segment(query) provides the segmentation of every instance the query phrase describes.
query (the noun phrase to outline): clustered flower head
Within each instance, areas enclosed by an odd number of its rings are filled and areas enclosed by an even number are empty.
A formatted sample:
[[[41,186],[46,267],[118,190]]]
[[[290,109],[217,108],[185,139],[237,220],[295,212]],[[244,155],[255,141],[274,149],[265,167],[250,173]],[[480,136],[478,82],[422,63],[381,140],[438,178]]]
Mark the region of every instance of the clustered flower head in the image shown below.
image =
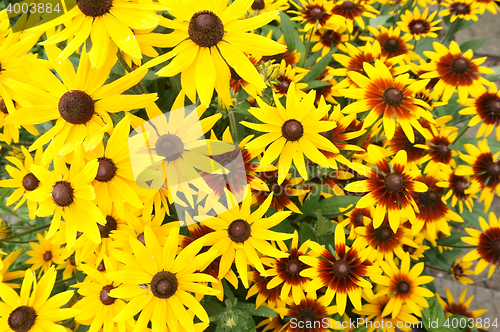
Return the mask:
[[[0,165],[0,332],[104,331],[109,332],[253,331],[322,332],[346,329],[345,323],[362,319],[368,332],[429,327],[428,315],[479,317],[487,310],[468,311],[471,299],[465,301],[466,288],[456,303],[450,291],[435,288],[432,270],[437,268],[462,285],[474,284],[476,276],[487,269],[489,279],[500,265],[500,219],[491,209],[500,194],[500,93],[485,58],[474,57],[478,43],[457,44],[452,34],[467,21],[478,21],[486,11],[495,15],[500,8],[490,0],[402,1],[330,0],[78,0],[61,2],[50,17],[22,14],[11,4],[0,12]],[[476,328],[498,328],[497,321],[476,320]],[[468,128],[477,126],[477,135],[466,137]],[[472,250],[461,253],[465,243]]]

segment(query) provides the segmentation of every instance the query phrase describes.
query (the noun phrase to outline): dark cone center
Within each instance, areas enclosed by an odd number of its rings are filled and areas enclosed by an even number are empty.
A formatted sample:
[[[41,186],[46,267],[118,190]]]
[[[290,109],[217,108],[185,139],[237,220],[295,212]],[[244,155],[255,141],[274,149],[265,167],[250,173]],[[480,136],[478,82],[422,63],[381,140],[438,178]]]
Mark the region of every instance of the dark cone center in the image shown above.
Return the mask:
[[[397,106],[401,104],[403,99],[403,95],[400,90],[399,90],[395,88],[390,88],[383,92],[382,98],[387,104],[393,106]]]
[[[457,73],[464,73],[468,70],[469,66],[469,62],[467,59],[461,58],[459,58],[453,61],[451,66],[453,70]]]
[[[104,263],[104,261],[101,261],[97,267],[97,270],[101,272],[105,272],[106,271]]]
[[[390,173],[392,174],[387,175],[384,181],[385,182],[385,186],[388,190],[392,192],[396,192],[400,191],[403,187],[404,186],[404,182],[402,178],[399,174],[395,173]]]
[[[106,215],[106,223],[104,226],[100,224],[98,224],[98,228],[101,236],[101,238],[108,238],[111,232],[117,229],[117,224],[116,220],[112,217],[108,215],[107,217]]]
[[[500,239],[497,239],[492,242],[491,247],[492,250],[495,254],[500,255]]]
[[[248,239],[250,237],[251,233],[251,226],[245,220],[240,219],[236,220],[235,220],[229,225],[228,230],[228,235],[231,240],[237,243],[242,243]]]
[[[270,191],[274,193],[274,196],[278,196],[282,194],[283,193],[283,189],[281,185],[280,185],[276,182],[274,182],[268,186],[270,190]]]
[[[404,244],[402,248],[403,248],[404,251],[409,253],[410,255],[414,253],[417,249],[413,247],[409,246],[405,244]]]
[[[44,261],[48,262],[49,261],[52,259],[52,252],[50,251],[46,251],[43,255],[43,257]]]
[[[315,322],[317,319],[317,317],[314,311],[307,309],[301,310],[297,317],[297,321],[306,323],[307,322]],[[306,324],[309,325],[311,324]]]
[[[25,175],[22,182],[24,189],[28,191],[32,191],[36,189],[39,185],[40,181],[36,178],[34,174],[30,173],[26,175]]]
[[[265,8],[265,5],[264,0],[254,0],[253,4],[251,6],[252,9],[255,10],[261,10]]]
[[[113,0],[77,0],[77,5],[82,13],[87,16],[98,17],[103,15],[110,12],[108,11],[112,6]]]
[[[454,267],[453,272],[455,276],[459,277],[463,275],[463,271],[462,267],[461,267],[458,265]]]
[[[351,10],[353,9],[355,5],[354,2],[350,1],[344,1],[342,5],[342,8],[346,10]]]
[[[144,245],[146,245],[145,242],[145,237],[144,233],[142,233],[137,236],[137,240]]]
[[[333,270],[336,276],[340,278],[346,278],[351,273],[351,269],[350,264],[343,259],[334,263],[333,268]]]
[[[73,203],[74,199],[73,194],[73,188],[72,188],[70,183],[65,181],[60,181],[55,183],[52,190],[52,197],[54,202],[59,206],[63,207],[68,206]]]
[[[500,164],[498,163],[491,163],[487,166],[487,170],[488,174],[489,174],[493,176],[500,176]]]
[[[210,11],[205,10],[195,13],[191,18],[188,29],[188,33],[192,41],[198,45],[202,47],[210,47],[215,46],[218,42],[222,41],[224,34],[224,26],[220,18],[214,13]]]
[[[384,43],[383,48],[388,51],[388,52],[393,53],[397,52],[399,49],[399,41],[393,38],[388,38]]]
[[[287,139],[289,141],[296,141],[300,139],[303,135],[304,131],[303,129],[303,125],[298,121],[294,119],[290,119],[285,122],[282,127],[282,133],[283,137]]]
[[[424,32],[425,32],[425,25],[421,22],[415,22],[412,26],[410,23],[410,30],[412,34],[420,34]]]
[[[299,262],[295,259],[290,259],[288,262],[286,267],[288,272],[292,275],[297,275],[301,272],[302,268],[301,267],[301,263]]]
[[[32,307],[28,306],[20,306],[11,312],[8,320],[8,324],[11,329],[16,332],[28,332],[35,324],[35,322],[37,315],[35,311]]]
[[[451,6],[453,8],[454,12],[458,14],[465,15],[469,13],[470,11],[469,5],[464,3],[458,3]]]
[[[109,292],[115,288],[111,285],[108,285],[103,287],[100,293],[100,298],[101,302],[105,305],[110,305],[114,303],[116,299],[110,296],[109,297]]]
[[[165,299],[170,297],[174,295],[177,290],[178,286],[178,282],[176,276],[170,272],[165,271],[161,271],[156,274],[152,279],[151,284],[151,288],[153,295],[159,298]]]
[[[178,136],[171,134],[167,134],[160,136],[155,145],[155,148],[157,155],[162,156],[168,161],[174,161],[180,158],[184,150],[184,145],[182,141]]]
[[[314,19],[319,20],[324,14],[325,13],[323,9],[319,7],[314,7],[310,10],[310,14]]]
[[[455,187],[456,191],[459,193],[464,193],[467,187],[467,182],[464,180],[460,180],[456,182]]]
[[[102,157],[98,159],[99,165],[96,177],[97,180],[101,182],[107,182],[111,180],[116,174],[116,167],[113,161],[110,159],[103,157]]]
[[[8,111],[7,107],[4,100],[2,99],[0,102],[0,111],[4,113],[5,114],[9,114]]]
[[[61,116],[66,122],[73,124],[84,124],[91,120],[95,110],[94,101],[89,95],[82,91],[76,90],[72,90],[62,95],[59,101],[58,105],[58,109]]]
[[[490,112],[496,115],[500,115],[500,100],[494,100],[489,104],[489,108]]]
[[[439,196],[437,192],[433,189],[432,188],[427,191],[423,193],[419,193],[419,195],[420,203],[425,206],[429,206],[430,207],[435,205],[439,200]]]
[[[410,290],[410,286],[408,282],[404,281],[400,281],[397,285],[397,292],[403,294],[405,294],[409,292]]]
[[[451,152],[450,147],[449,149],[448,145],[442,144],[440,146],[439,144],[438,150],[439,154],[446,157],[450,156]]]
[[[358,213],[360,214],[356,215],[355,220],[357,226],[364,226],[364,215],[362,213]]]
[[[285,79],[286,80],[279,81],[278,85],[277,86],[277,90],[281,93],[285,94],[287,93],[290,86],[290,82],[289,81]]]
[[[414,135],[415,139],[414,144],[425,144],[425,139],[420,132],[416,131],[414,131]]]
[[[381,225],[380,227],[375,230],[375,236],[379,241],[384,242],[390,240],[394,234],[394,233],[388,225]]]

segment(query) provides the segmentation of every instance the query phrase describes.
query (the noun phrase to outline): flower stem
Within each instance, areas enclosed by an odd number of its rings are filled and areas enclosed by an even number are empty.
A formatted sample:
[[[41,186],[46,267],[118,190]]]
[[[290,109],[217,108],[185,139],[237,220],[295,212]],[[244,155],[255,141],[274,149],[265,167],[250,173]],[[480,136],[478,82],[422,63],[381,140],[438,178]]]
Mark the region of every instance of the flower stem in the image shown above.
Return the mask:
[[[311,30],[310,34],[309,35],[309,39],[308,37],[306,48],[304,53],[304,57],[301,68],[305,68],[306,61],[310,46],[310,44],[312,37],[315,28],[313,27]]]
[[[127,63],[121,51],[119,49],[117,52],[117,57],[120,64],[128,73],[132,72],[133,70]],[[144,86],[143,86],[141,82],[140,82],[137,84],[138,88],[142,94],[146,94],[148,93]]]
[[[364,142],[368,136],[376,122],[379,120],[377,119],[373,124],[368,127],[366,131],[360,139],[360,141],[356,144],[361,147],[361,146]],[[347,157],[347,159],[349,159],[354,155],[355,151],[351,151]]]
[[[443,269],[428,265],[425,265],[425,267],[426,267],[440,271],[444,272],[449,274],[451,272]]]
[[[234,112],[233,110],[229,110],[228,113],[230,125],[230,130],[232,135],[233,141],[234,142],[239,142],[238,137],[237,128],[237,124]]]
[[[28,231],[2,239],[0,239],[0,242],[10,242],[10,240],[11,240],[25,236],[38,231],[49,227],[51,225],[49,224],[41,226],[32,229]]]
[[[451,25],[447,32],[446,32],[445,36],[441,42],[441,44],[444,44],[448,39],[449,37],[450,39],[451,34],[454,29],[455,25],[457,24],[458,20],[455,20]]]
[[[454,145],[455,145],[457,141],[461,138],[470,127],[467,125],[463,127],[460,133],[450,146],[450,148]]]

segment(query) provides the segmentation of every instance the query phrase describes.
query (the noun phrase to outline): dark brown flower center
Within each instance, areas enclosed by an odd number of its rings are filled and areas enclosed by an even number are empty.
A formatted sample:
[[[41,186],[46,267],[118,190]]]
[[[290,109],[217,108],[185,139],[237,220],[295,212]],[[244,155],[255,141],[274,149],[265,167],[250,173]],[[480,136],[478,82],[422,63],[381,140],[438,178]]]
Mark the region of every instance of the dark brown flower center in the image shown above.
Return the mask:
[[[439,196],[437,192],[433,189],[431,188],[427,191],[419,194],[420,203],[425,206],[429,206],[430,207],[435,205],[439,200]]]
[[[73,203],[74,199],[73,194],[73,188],[72,188],[70,183],[65,181],[57,181],[53,187],[52,192],[52,197],[55,204],[61,207],[69,206],[69,205]]]
[[[375,231],[375,237],[376,237],[378,241],[385,242],[391,239],[394,234],[394,233],[388,225],[380,225]]]
[[[137,237],[137,240],[144,245],[146,245],[145,242],[145,237],[144,233],[140,233]]]
[[[157,154],[164,157],[168,161],[174,161],[180,158],[184,150],[184,145],[182,141],[178,136],[171,134],[167,134],[160,136],[155,145],[155,149]]]
[[[5,114],[9,114],[8,111],[7,107],[4,100],[2,99],[0,102],[0,111],[4,113]]]
[[[466,59],[462,58],[458,58],[453,61],[451,66],[452,70],[456,72],[457,73],[465,73],[469,67],[469,61]]]
[[[285,79],[277,81],[280,82],[276,85],[277,91],[281,93],[286,94],[290,86],[290,82],[286,79]]]
[[[292,275],[297,275],[301,272],[302,268],[301,263],[295,259],[290,259],[287,264],[286,267],[288,272]]]
[[[382,99],[389,105],[394,106],[398,106],[402,103],[403,97],[403,93],[402,95],[401,91],[396,88],[389,88],[383,92]]]
[[[52,252],[50,251],[46,251],[43,255],[43,260],[47,262],[51,260],[52,258]]]
[[[261,10],[265,8],[265,5],[264,0],[254,0],[253,4],[251,6],[252,9],[255,10]]]
[[[58,109],[61,116],[66,122],[73,124],[84,124],[91,120],[95,110],[94,101],[89,95],[82,91],[76,90],[71,90],[62,95],[59,101],[58,105]]]
[[[409,246],[405,244],[404,244],[402,248],[403,248],[404,251],[409,253],[410,255],[414,253],[417,249],[413,247]]]
[[[409,24],[409,29],[412,34],[420,34],[426,32],[426,27],[424,23],[420,21],[414,21]]]
[[[487,170],[488,174],[489,174],[493,176],[500,176],[500,164],[498,163],[491,163],[487,166]]]
[[[303,135],[304,131],[303,126],[300,122],[294,119],[290,119],[285,122],[282,127],[282,133],[283,137],[287,139],[289,141],[296,141],[300,139]]]
[[[358,226],[364,226],[364,215],[362,213],[358,213],[360,214],[356,215],[355,219],[357,227]]]
[[[8,324],[11,329],[16,332],[27,332],[34,326],[37,315],[35,311],[32,307],[28,306],[20,306],[11,312],[8,319]]]
[[[336,276],[340,278],[344,278],[348,277],[351,272],[351,269],[350,264],[343,259],[336,261],[333,266],[333,270]]]
[[[188,33],[192,41],[198,45],[202,47],[210,47],[215,46],[218,42],[222,41],[224,34],[224,26],[220,18],[214,13],[210,11],[204,10],[194,14],[191,19],[189,25],[188,29]]]
[[[496,239],[492,242],[491,247],[492,251],[498,255],[500,255],[500,239]]]
[[[97,270],[101,272],[105,272],[106,271],[104,261],[102,261],[98,264],[97,269]]]
[[[82,13],[87,16],[94,17],[98,17],[110,12],[108,11],[112,6],[114,0],[77,0],[77,5]]]
[[[117,224],[116,220],[112,217],[108,215],[107,217],[106,215],[106,223],[105,225],[97,224],[102,239],[103,238],[108,238],[111,232],[117,229]]]
[[[463,179],[458,181],[457,181],[455,185],[455,188],[458,193],[464,193],[467,188],[468,183],[464,180]]]
[[[24,189],[28,191],[32,191],[36,189],[39,185],[40,181],[31,173],[25,175],[22,182]]]
[[[393,53],[397,52],[399,49],[399,41],[393,38],[388,38],[384,43],[383,48],[388,51],[388,52]]]
[[[425,144],[425,139],[421,133],[417,131],[414,131],[414,135],[415,139],[414,144]]]
[[[392,173],[388,175],[387,175],[384,180],[385,186],[389,191],[394,192],[399,192],[403,187],[404,186],[404,182],[401,176],[397,173]]]
[[[96,176],[96,180],[100,181],[101,182],[107,182],[111,180],[116,174],[117,169],[114,162],[110,159],[103,157],[102,157],[98,159],[99,165],[98,170]]]
[[[323,8],[318,7],[314,7],[310,9],[310,16],[315,19],[318,20],[323,16],[325,12]]]
[[[100,293],[100,301],[105,305],[110,305],[114,303],[116,299],[110,296],[109,297],[109,292],[115,288],[111,285],[108,285],[103,287]]]
[[[250,237],[251,233],[251,227],[246,220],[238,219],[236,220],[235,220],[229,225],[228,230],[228,235],[231,240],[237,243],[243,243]]]
[[[317,317],[314,311],[307,309],[303,309],[298,315],[297,317],[297,321],[306,323],[309,322],[315,322],[317,319]]]
[[[268,185],[270,192],[273,192],[274,194],[274,196],[278,196],[282,194],[283,193],[283,189],[281,185],[280,185],[276,182],[274,182]]]
[[[459,277],[463,275],[463,270],[461,266],[458,265],[454,267],[453,272],[455,276]]]
[[[450,6],[452,10],[452,12],[454,12],[461,15],[465,15],[470,13],[470,5],[464,3],[458,2],[459,3],[455,3]]]
[[[399,281],[396,287],[398,293],[405,294],[409,292],[410,290],[410,286],[408,282],[404,281]]]
[[[445,144],[440,144],[438,148],[438,153],[443,156],[447,157],[450,156],[451,152],[450,148]]]
[[[354,8],[355,6],[354,2],[347,0],[349,1],[344,1],[342,5],[342,8],[346,10],[350,10]]]
[[[491,113],[493,113],[495,115],[500,115],[500,100],[493,100],[495,101],[490,102],[489,107],[488,107]]]
[[[178,282],[176,277],[173,273],[165,271],[161,271],[156,274],[152,279],[151,284],[151,288],[153,295],[159,298],[166,299],[174,295],[177,290],[178,286]]]

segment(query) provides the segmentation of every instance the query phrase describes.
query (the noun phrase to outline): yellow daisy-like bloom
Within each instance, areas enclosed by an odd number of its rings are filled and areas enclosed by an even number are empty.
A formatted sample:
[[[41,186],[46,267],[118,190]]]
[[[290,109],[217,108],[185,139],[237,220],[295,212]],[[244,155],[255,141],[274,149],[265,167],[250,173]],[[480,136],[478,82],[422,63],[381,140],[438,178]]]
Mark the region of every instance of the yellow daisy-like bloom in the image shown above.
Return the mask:
[[[470,305],[474,298],[473,296],[466,300],[466,296],[467,288],[464,289],[461,294],[457,303],[453,297],[448,287],[446,287],[446,291],[447,303],[442,299],[439,294],[436,294],[437,299],[443,308],[445,312],[445,317],[448,318],[456,314],[459,315],[474,319],[474,325],[478,328],[487,328],[481,324],[480,321],[475,319],[479,317],[488,311],[487,309],[483,309],[468,311]]]
[[[261,76],[244,53],[260,55],[273,55],[284,52],[286,48],[282,45],[272,40],[259,35],[246,32],[259,28],[273,20],[278,15],[278,11],[269,12],[249,19],[239,20],[252,4],[254,0],[237,0],[228,6],[226,1],[213,0],[205,1],[176,1],[160,0],[177,20],[162,19],[160,24],[174,30],[170,35],[170,47],[175,47],[173,50],[147,63],[148,68],[173,58],[171,62],[156,74],[162,76],[171,77],[181,73],[181,82],[183,89],[190,100],[195,103],[197,93],[202,105],[210,105],[214,88],[220,97],[226,104],[230,104],[230,88],[229,83],[231,75],[228,65],[243,79],[260,90],[265,89],[265,84]]]
[[[434,11],[431,15],[428,15],[429,8],[425,8],[425,9],[421,14],[418,7],[415,7],[413,14],[410,10],[406,10],[405,14],[402,14],[400,19],[397,23],[401,30],[412,36],[417,41],[421,38],[437,38],[438,35],[435,31],[441,30],[443,27],[437,26],[441,21],[441,19],[433,21],[438,11]]]
[[[0,283],[0,298],[5,302],[0,302],[0,330],[9,332],[28,331],[40,331],[45,332],[66,331],[62,326],[54,323],[72,318],[80,311],[70,308],[61,308],[74,296],[74,291],[71,290],[60,293],[53,297],[49,298],[54,286],[57,274],[54,268],[50,268],[37,283],[35,279],[34,274],[30,269],[26,270],[19,296],[12,288]]]
[[[323,304],[327,307],[336,297],[336,302],[339,314],[343,315],[346,309],[347,297],[356,309],[361,310],[362,306],[361,301],[363,291],[372,296],[372,284],[366,278],[372,278],[381,272],[379,268],[373,265],[367,258],[363,247],[358,246],[359,242],[355,242],[351,248],[346,246],[344,229],[339,223],[335,230],[335,250],[333,253],[316,243],[312,242],[308,245],[311,249],[320,255],[320,258],[311,257],[303,255],[299,259],[304,263],[312,267],[301,271],[300,276],[312,279],[308,284],[305,290],[308,294],[315,294],[318,289],[326,287],[326,291]]]
[[[312,161],[322,166],[329,166],[328,160],[318,149],[334,153],[339,153],[338,149],[326,138],[320,135],[320,133],[333,129],[337,123],[330,121],[321,121],[326,115],[331,106],[326,104],[317,108],[314,105],[316,92],[312,89],[302,100],[296,94],[293,81],[288,91],[286,101],[286,107],[283,106],[276,95],[273,96],[277,107],[268,106],[262,99],[256,98],[259,108],[253,107],[248,111],[265,124],[257,124],[244,121],[241,124],[258,131],[267,133],[253,140],[246,145],[247,149],[252,150],[263,149],[270,144],[260,162],[262,168],[270,165],[279,155],[278,168],[278,184],[282,183],[288,173],[292,160],[302,177],[307,180],[308,176],[304,160],[304,154]]]
[[[33,250],[26,253],[32,257],[25,262],[28,264],[32,264],[31,268],[34,272],[40,268],[39,276],[45,272],[54,264],[62,264],[64,261],[63,254],[64,256],[64,249],[59,245],[55,243],[50,239],[47,238],[47,232],[45,231],[43,235],[39,233],[36,234],[39,242],[40,243],[30,242],[30,245]]]
[[[445,0],[439,4],[448,7],[440,12],[439,11],[439,15],[445,17],[451,15],[450,22],[453,22],[458,19],[469,21],[469,20],[478,21],[478,14],[480,13],[480,9],[477,5],[475,0]]]
[[[293,17],[292,20],[300,21],[302,24],[305,23],[305,29],[306,33],[312,29],[323,28],[335,29],[342,26],[345,26],[345,18],[339,15],[335,15],[331,12],[334,6],[333,2],[326,0],[310,0],[307,2],[304,0],[300,0],[300,4],[291,0],[291,3],[300,11],[292,10],[288,11],[299,16]]]
[[[474,202],[475,197],[476,199],[481,186],[477,181],[471,181],[471,176],[459,176],[449,165],[442,165],[440,175],[442,181],[437,183],[437,186],[444,188],[448,188],[450,190],[442,197],[444,204],[451,197],[451,204],[453,207],[459,204],[459,212],[463,214],[463,207],[464,203],[471,213]]]
[[[416,60],[420,59],[420,56],[414,52],[414,45],[406,43],[412,39],[409,35],[400,36],[401,32],[400,27],[393,27],[387,28],[383,26],[377,26],[377,28],[371,27],[369,25],[368,29],[381,46],[381,54],[383,58],[390,59],[404,54],[403,60],[407,63],[411,64],[412,60]],[[361,39],[373,39],[370,37],[361,37]]]
[[[462,255],[458,258],[457,258],[455,262],[451,268],[451,274],[453,278],[462,284],[466,285],[469,284],[474,284],[474,281],[467,277],[467,275],[471,275],[475,273],[471,270],[468,269],[473,266],[473,262],[471,261],[467,262],[463,262],[463,255]]]
[[[451,41],[449,49],[437,42],[432,42],[435,52],[429,51],[424,51],[424,53],[431,61],[430,63],[421,65],[418,69],[427,72],[419,76],[422,78],[440,78],[434,88],[433,94],[437,96],[441,96],[443,102],[447,102],[458,87],[458,95],[460,100],[465,100],[471,91],[480,89],[481,85],[491,85],[491,83],[479,74],[487,74],[495,72],[492,69],[478,66],[486,60],[486,57],[476,59],[472,59],[473,53],[471,49],[462,54],[459,46],[455,41]]]
[[[288,253],[280,251],[267,242],[269,240],[286,240],[292,238],[293,235],[280,233],[268,230],[269,228],[274,227],[288,217],[292,213],[288,211],[277,212],[268,218],[263,216],[268,210],[273,196],[272,194],[252,213],[250,209],[252,201],[252,197],[249,186],[247,186],[241,207],[236,206],[220,214],[216,217],[211,218],[201,221],[202,224],[211,228],[214,232],[209,233],[202,238],[206,238],[206,245],[211,245],[213,250],[218,252],[221,257],[218,278],[219,280],[226,276],[234,260],[241,280],[247,289],[249,285],[247,267],[249,262],[264,276],[268,275],[264,268],[257,251],[264,255],[271,257],[280,258],[289,257]],[[235,202],[237,201],[229,191],[225,190],[228,201]]]
[[[475,249],[465,255],[462,261],[466,262],[473,261],[479,259],[475,269],[475,275],[480,274],[491,262],[491,264],[488,274],[488,279],[492,276],[497,266],[500,266],[500,224],[497,218],[493,212],[490,212],[488,216],[489,225],[484,218],[480,217],[479,221],[482,231],[470,228],[466,228],[467,233],[472,237],[461,237],[462,241],[474,246],[478,246],[478,249]]]
[[[19,284],[15,283],[10,283],[9,281],[16,279],[22,278],[26,272],[22,271],[11,271],[7,272],[11,266],[16,260],[22,252],[22,248],[12,252],[8,256],[2,259],[1,255],[5,254],[0,250],[0,283],[8,286],[12,288],[19,288]]]
[[[259,15],[277,10],[284,11],[288,9],[290,5],[288,0],[254,0],[252,4],[248,10],[249,13],[255,15]]]
[[[105,65],[110,54],[115,54],[118,48],[133,58],[138,59],[142,58],[140,46],[132,29],[144,30],[153,29],[157,26],[161,18],[154,12],[166,9],[157,4],[140,1],[132,2],[125,0],[78,0],[73,8],[64,14],[44,24],[38,26],[30,30],[43,32],[62,24],[66,27],[40,44],[45,46],[54,45],[63,41],[68,40],[66,47],[57,57],[58,62],[65,59],[79,49],[89,37],[92,47],[89,54],[92,67],[98,69]]]
[[[0,97],[0,128],[4,127],[3,128],[3,133],[0,133],[0,141],[4,141],[10,145],[12,141],[19,142],[20,132],[20,126],[14,125],[5,125],[5,120],[10,114],[6,104],[4,100]],[[33,135],[38,137],[39,133],[35,126],[30,124],[26,124],[21,126],[28,131],[28,132]],[[17,109],[21,107],[19,103],[14,100],[13,99],[14,109]]]
[[[497,4],[495,0],[476,0],[474,5],[477,5],[479,9],[479,14],[484,14],[485,10],[487,10],[493,14],[498,14],[496,13],[500,11],[500,6]]]
[[[57,120],[55,125],[39,138],[35,142],[30,148],[31,152],[52,140],[55,152],[62,156],[74,150],[76,146],[82,144],[87,151],[94,149],[103,139],[105,132],[109,132],[113,127],[113,123],[108,113],[113,113],[141,108],[157,99],[156,94],[133,95],[122,95],[120,94],[138,83],[147,73],[146,69],[137,70],[130,74],[124,76],[107,85],[103,85],[116,61],[115,57],[108,57],[104,67],[98,70],[91,68],[88,54],[84,52],[81,56],[77,72],[75,73],[73,65],[69,59],[58,61],[56,59],[61,50],[54,46],[46,46],[45,50],[51,63],[61,78],[62,82],[51,72],[46,68],[36,66],[29,61],[25,62],[31,76],[38,87],[16,84],[12,85],[23,98],[31,101],[32,105],[20,109],[6,118],[6,124],[38,124],[52,120]]]
[[[401,261],[401,265],[400,270],[392,260],[381,262],[380,265],[387,276],[381,276],[377,275],[370,278],[380,285],[388,286],[382,290],[378,291],[376,295],[382,295],[394,293],[382,312],[382,317],[392,313],[391,318],[397,317],[401,310],[403,304],[406,304],[413,314],[420,317],[422,308],[427,308],[429,305],[425,297],[435,297],[434,293],[420,285],[432,282],[435,278],[428,276],[420,276],[424,268],[424,262],[418,263],[410,269],[410,257],[408,252]]]
[[[306,83],[299,83],[299,81],[303,79],[307,72],[297,73],[297,67],[286,64],[285,60],[282,60],[279,68],[276,74],[272,74],[273,78],[270,83],[273,88],[273,90],[279,98],[280,98],[287,94],[292,82],[294,82],[295,92],[297,97],[303,98],[306,94],[303,90],[308,87]]]
[[[435,122],[432,115],[427,109],[431,106],[419,99],[413,98],[413,95],[425,88],[429,80],[418,80],[407,86],[409,79],[409,74],[400,75],[394,79],[386,65],[380,60],[375,60],[375,67],[367,63],[363,63],[363,67],[368,77],[354,71],[348,72],[349,77],[361,88],[342,89],[338,91],[346,97],[359,100],[344,108],[343,112],[347,114],[370,111],[364,121],[363,129],[369,127],[381,117],[383,117],[383,123],[385,134],[389,140],[394,137],[396,119],[403,130],[406,136],[412,144],[415,140],[414,128],[425,137],[429,136],[428,131],[424,129],[418,120],[418,118],[422,117],[430,122]]]
[[[374,18],[380,12],[370,5],[370,1],[358,0],[342,0],[335,3],[334,7],[332,9],[332,13],[344,17],[346,20],[346,22],[349,32],[352,33],[354,28],[354,21],[358,24],[361,29],[365,28],[363,17]]]
[[[210,250],[202,254],[198,254],[205,243],[205,238],[200,238],[184,248],[178,255],[179,233],[179,223],[171,231],[165,244],[160,246],[151,228],[146,226],[144,234],[145,246],[132,236],[130,240],[134,255],[119,251],[113,251],[112,255],[125,265],[124,269],[106,274],[107,278],[122,285],[109,291],[108,296],[119,299],[127,299],[132,298],[114,319],[115,322],[128,320],[141,311],[133,332],[143,331],[150,320],[154,331],[163,331],[167,325],[170,331],[180,331],[181,326],[186,331],[194,331],[195,327],[193,318],[189,315],[185,306],[192,310],[201,321],[201,325],[208,326],[209,318],[205,310],[190,292],[202,294],[216,295],[218,292],[207,286],[199,284],[199,282],[216,282],[215,278],[207,274],[194,272],[207,266],[217,255],[217,250]]]
[[[389,164],[378,147],[374,145],[370,145],[367,150],[369,155],[373,160],[373,164],[377,169],[368,168],[367,166],[353,163],[352,168],[361,175],[369,179],[349,183],[344,190],[355,192],[369,192],[356,203],[356,208],[364,208],[376,205],[375,213],[373,216],[373,226],[376,230],[382,224],[387,213],[392,232],[396,233],[401,223],[401,218],[407,217],[412,225],[414,234],[421,230],[424,225],[424,221],[416,219],[415,212],[419,212],[417,205],[413,197],[417,193],[425,192],[429,189],[426,184],[415,179],[420,173],[412,163],[407,163],[407,156],[406,151],[400,150],[395,156]]]
[[[6,159],[15,165],[17,169],[9,165],[5,167],[6,170],[13,179],[1,180],[0,183],[0,187],[13,188],[17,188],[9,197],[6,203],[7,207],[19,200],[14,209],[15,210],[21,206],[26,201],[29,211],[29,215],[30,219],[34,219],[37,206],[36,201],[27,198],[25,194],[26,192],[30,192],[38,188],[40,181],[30,170],[31,165],[34,164],[48,169],[48,162],[43,162],[43,152],[41,148],[37,150],[34,159],[24,146],[21,146],[22,152],[24,159],[24,163],[17,158],[13,157],[6,157]]]
[[[94,188],[90,184],[95,177],[99,166],[96,160],[83,165],[83,158],[81,154],[81,149],[76,149],[69,172],[62,158],[55,158],[54,163],[54,168],[52,172],[40,166],[31,165],[30,170],[42,184],[39,188],[29,193],[25,194],[27,198],[38,202],[39,206],[36,213],[37,216],[48,216],[53,215],[47,238],[51,238],[60,227],[61,217],[66,221],[66,239],[68,248],[71,248],[76,238],[77,230],[85,233],[90,240],[98,245],[101,241],[97,224],[106,225],[106,219],[94,202],[95,196]]]

